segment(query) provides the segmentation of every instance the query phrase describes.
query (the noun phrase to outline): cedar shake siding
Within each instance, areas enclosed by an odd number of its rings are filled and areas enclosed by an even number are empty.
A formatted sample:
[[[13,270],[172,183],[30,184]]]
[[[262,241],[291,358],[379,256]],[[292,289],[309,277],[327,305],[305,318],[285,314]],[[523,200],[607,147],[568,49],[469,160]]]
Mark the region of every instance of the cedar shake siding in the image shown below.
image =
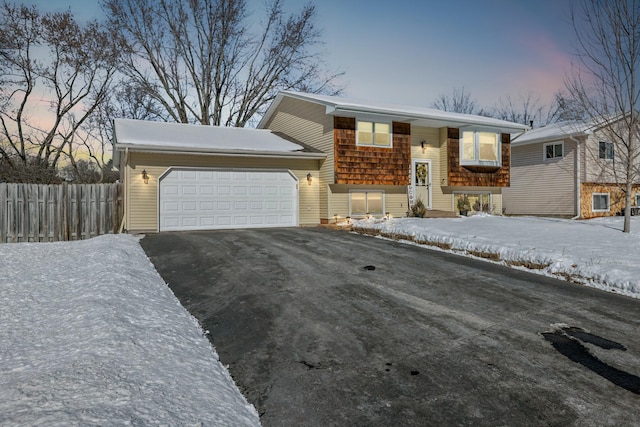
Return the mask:
[[[411,168],[411,127],[409,123],[392,122],[392,147],[388,148],[356,145],[356,118],[334,117],[334,167],[336,184],[371,185],[409,185],[409,172]]]
[[[458,187],[466,186],[481,187],[508,187],[510,184],[510,134],[501,134],[501,154],[502,158],[500,167],[474,166],[460,166],[459,137],[460,133],[458,128],[447,128],[447,177],[448,185]]]

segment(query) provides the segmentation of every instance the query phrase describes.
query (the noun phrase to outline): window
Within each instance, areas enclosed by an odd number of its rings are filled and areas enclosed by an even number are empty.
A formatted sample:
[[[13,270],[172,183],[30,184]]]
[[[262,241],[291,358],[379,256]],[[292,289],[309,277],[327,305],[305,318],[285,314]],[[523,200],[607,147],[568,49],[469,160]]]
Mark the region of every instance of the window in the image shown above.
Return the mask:
[[[475,165],[500,166],[501,162],[501,152],[500,135],[494,132],[476,131],[462,131],[460,147],[460,156],[462,165]]]
[[[385,123],[362,121],[357,121],[357,145],[363,145],[387,147],[391,147],[391,126],[389,123]]]
[[[563,143],[550,143],[548,144],[544,144],[544,159],[547,160],[558,158],[563,158]]]
[[[350,201],[350,216],[355,217],[364,216],[368,213],[374,216],[382,216],[384,213],[384,203],[383,192],[379,191],[353,191],[349,193]]]
[[[613,143],[601,141],[599,143],[599,158],[601,159],[605,159],[610,160],[614,158],[614,148]]]
[[[609,193],[594,193],[592,196],[592,212],[608,212],[610,209],[610,197]]]
[[[454,193],[454,207],[457,210],[466,210],[472,212],[485,212],[490,213],[494,210],[494,206],[492,204],[492,198],[491,193]]]
[[[640,193],[636,193],[635,204],[635,206],[640,206]]]

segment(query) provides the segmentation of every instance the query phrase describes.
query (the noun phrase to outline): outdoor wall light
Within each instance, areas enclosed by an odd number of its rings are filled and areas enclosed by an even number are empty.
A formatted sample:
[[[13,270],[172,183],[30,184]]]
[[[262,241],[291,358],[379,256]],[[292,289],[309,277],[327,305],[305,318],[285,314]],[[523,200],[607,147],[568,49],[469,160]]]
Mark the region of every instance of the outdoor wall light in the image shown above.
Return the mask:
[[[371,217],[371,216],[369,212],[368,211],[365,215],[365,217],[368,221]]]
[[[149,176],[146,171],[147,170],[143,170],[142,172],[142,176],[144,183],[144,184],[148,184],[149,180]]]
[[[422,153],[426,152],[425,151],[425,147],[426,141],[424,140],[421,141],[421,145]]]
[[[389,212],[387,212],[386,211],[385,216],[388,222],[391,218],[391,216]]]
[[[312,184],[312,174],[310,173],[309,172],[306,176],[306,178],[309,186],[310,185]]]
[[[351,218],[352,217],[348,216],[346,218],[347,223],[350,224],[351,224]]]

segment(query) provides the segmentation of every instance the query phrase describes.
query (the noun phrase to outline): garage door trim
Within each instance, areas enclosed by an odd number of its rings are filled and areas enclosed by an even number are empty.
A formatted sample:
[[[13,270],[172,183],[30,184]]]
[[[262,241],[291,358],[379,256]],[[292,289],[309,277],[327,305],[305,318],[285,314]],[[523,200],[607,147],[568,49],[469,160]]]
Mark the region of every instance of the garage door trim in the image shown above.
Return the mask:
[[[292,226],[299,226],[299,179],[291,170],[282,168],[236,168],[232,167],[228,168],[222,167],[194,167],[170,166],[158,177],[157,216],[158,232],[163,231],[161,214],[163,210],[162,205],[162,184],[169,174],[175,171],[234,172],[265,173],[287,173],[295,184],[294,193],[292,196],[293,208],[293,216],[294,220]],[[237,227],[228,227],[229,229],[238,228],[253,228],[250,226],[241,226]],[[210,229],[224,228],[222,227],[214,227]],[[276,227],[277,225],[266,226],[269,227]]]

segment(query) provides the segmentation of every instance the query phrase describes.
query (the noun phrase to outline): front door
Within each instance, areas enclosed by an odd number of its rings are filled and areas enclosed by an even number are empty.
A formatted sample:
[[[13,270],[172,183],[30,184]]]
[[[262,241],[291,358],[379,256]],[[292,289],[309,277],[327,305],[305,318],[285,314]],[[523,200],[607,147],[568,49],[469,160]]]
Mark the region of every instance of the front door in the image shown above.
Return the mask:
[[[424,204],[426,208],[431,208],[431,160],[418,160],[414,161],[413,176],[414,199],[416,202],[419,198]]]

